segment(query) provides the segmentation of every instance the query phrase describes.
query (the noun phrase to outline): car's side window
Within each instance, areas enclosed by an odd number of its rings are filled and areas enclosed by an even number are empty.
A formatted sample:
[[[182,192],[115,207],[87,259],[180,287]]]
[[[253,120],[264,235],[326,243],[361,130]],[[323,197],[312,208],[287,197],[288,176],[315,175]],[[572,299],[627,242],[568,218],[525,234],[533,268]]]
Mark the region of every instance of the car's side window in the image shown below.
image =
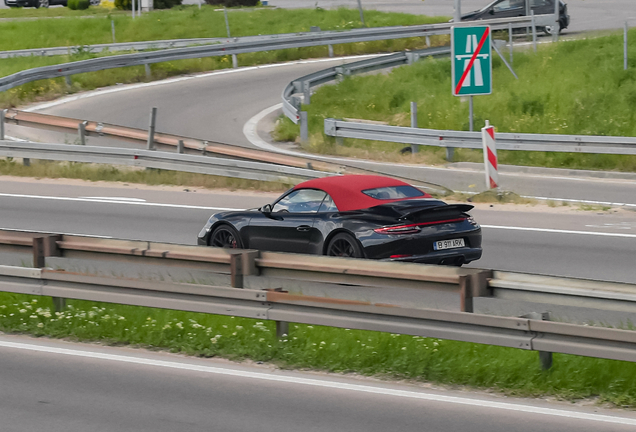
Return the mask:
[[[319,209],[318,208],[318,212],[335,212],[339,211],[332,198],[327,194],[324,199]]]
[[[523,8],[525,5],[524,0],[505,0],[500,2],[493,6],[494,13],[495,12],[500,12],[507,11],[512,9]]]
[[[316,213],[320,207],[326,195],[325,192],[313,189],[300,189],[292,192],[284,197],[274,204],[272,211],[275,212],[306,213]]]

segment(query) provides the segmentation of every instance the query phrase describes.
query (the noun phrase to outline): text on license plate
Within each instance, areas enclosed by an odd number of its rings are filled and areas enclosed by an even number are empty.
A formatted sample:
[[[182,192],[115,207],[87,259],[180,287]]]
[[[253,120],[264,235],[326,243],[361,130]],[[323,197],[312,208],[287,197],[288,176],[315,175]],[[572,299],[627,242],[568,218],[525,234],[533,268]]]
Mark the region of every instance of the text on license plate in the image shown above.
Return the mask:
[[[434,250],[442,250],[455,248],[464,247],[465,245],[464,238],[459,239],[443,240],[434,242]]]

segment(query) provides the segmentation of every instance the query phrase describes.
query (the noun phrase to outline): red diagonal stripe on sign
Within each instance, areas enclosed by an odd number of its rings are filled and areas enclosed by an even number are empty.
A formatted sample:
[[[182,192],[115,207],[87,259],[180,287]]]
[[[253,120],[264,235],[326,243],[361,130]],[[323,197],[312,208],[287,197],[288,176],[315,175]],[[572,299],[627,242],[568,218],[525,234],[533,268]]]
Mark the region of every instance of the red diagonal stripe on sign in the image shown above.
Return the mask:
[[[498,187],[497,183],[491,178],[490,179],[490,188],[493,189]]]
[[[497,158],[490,148],[487,148],[487,154],[489,163],[492,165],[495,170],[497,170]]]
[[[495,138],[494,135],[494,127],[488,127],[490,128],[486,128],[486,131],[494,141]]]
[[[486,26],[486,29],[480,40],[476,49],[472,56],[468,66],[464,71],[462,76],[458,83],[455,90],[455,94],[458,95],[462,86],[476,59],[479,54],[489,34],[490,28]]]

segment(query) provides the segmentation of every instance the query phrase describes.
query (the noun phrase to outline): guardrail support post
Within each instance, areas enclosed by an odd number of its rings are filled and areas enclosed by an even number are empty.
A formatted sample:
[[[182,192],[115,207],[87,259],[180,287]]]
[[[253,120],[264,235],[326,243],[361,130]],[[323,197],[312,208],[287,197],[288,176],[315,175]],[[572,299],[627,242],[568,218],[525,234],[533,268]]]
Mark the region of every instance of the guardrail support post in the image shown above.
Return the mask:
[[[431,44],[430,36],[426,36],[425,38],[427,47],[430,48]]]
[[[232,54],[232,64],[234,69],[238,68],[238,61],[237,56],[236,54]]]
[[[310,82],[308,81],[303,81],[302,85],[304,98],[303,104],[309,105],[311,100],[311,89]]]
[[[78,130],[80,142],[80,145],[86,146],[86,126],[87,122],[85,121],[83,122],[78,124]]]
[[[328,45],[328,54],[329,58],[333,58],[334,56],[334,54],[333,45],[329,44],[331,45]]]
[[[115,28],[114,20],[111,19],[111,29],[113,44],[115,44],[116,43]]]
[[[282,338],[284,336],[289,334],[289,323],[287,322],[280,321],[276,321],[276,335],[278,338]]]
[[[549,370],[553,363],[553,353],[551,352],[538,351],[539,355],[539,359],[543,370]],[[539,313],[533,312],[522,316],[522,318],[532,319],[535,320],[550,321],[550,313],[548,312]]]
[[[6,109],[2,109],[4,110],[0,110],[0,140],[5,140],[5,129]]]
[[[299,121],[300,125],[300,139],[302,143],[306,143],[308,140],[308,114],[305,110],[300,112],[300,117]]]
[[[468,275],[464,275],[459,277],[460,293],[460,308],[461,312],[473,313],[473,296],[471,279]]]
[[[363,9],[362,7],[361,0],[357,0],[359,9],[360,16],[361,22],[363,27],[366,27],[365,21],[363,13]]]
[[[184,141],[182,140],[178,140],[177,151],[180,154],[184,154]]]
[[[413,101],[412,101],[410,105],[411,111],[411,128],[416,128],[418,127],[417,122],[417,103]],[[412,154],[417,153],[419,149],[419,145],[411,144],[411,150]]]
[[[65,82],[68,87],[71,87],[72,86],[72,82],[71,77],[67,75],[67,76],[63,77],[65,78]]]
[[[627,21],[626,20],[624,27],[624,70],[628,70],[628,34],[629,26]]]
[[[33,240],[33,267],[38,268],[45,268],[45,261],[46,257],[61,256],[61,252],[57,245],[57,241],[62,239],[62,235],[44,235],[46,236],[34,237]],[[66,299],[59,297],[52,297],[54,308],[56,312],[62,311],[66,306]]]
[[[510,61],[511,67],[513,64],[513,34],[512,23],[509,23],[509,49]]]
[[[152,77],[151,72],[151,70],[149,64],[144,64],[145,74],[147,79],[150,79]]]
[[[230,256],[231,285],[232,287],[239,288],[244,288],[243,269],[243,260],[242,253],[231,253]]]
[[[532,26],[532,33],[533,47],[535,54],[537,51],[537,35],[535,21],[535,15],[534,11],[531,12]]]
[[[149,127],[147,145],[147,149],[150,150],[155,150],[154,145],[154,139],[156,120],[157,108],[153,107],[151,110]]]

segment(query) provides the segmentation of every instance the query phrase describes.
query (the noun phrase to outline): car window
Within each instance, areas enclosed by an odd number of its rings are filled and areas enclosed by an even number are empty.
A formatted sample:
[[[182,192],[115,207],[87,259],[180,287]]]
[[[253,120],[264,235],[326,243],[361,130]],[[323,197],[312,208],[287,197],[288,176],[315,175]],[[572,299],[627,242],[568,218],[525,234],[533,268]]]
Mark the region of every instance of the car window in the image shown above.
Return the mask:
[[[326,195],[325,192],[313,189],[300,189],[292,192],[284,197],[274,204],[272,211],[275,212],[287,211],[293,213],[314,213],[318,211]]]
[[[415,187],[406,185],[398,186],[385,187],[363,190],[362,192],[367,195],[373,198],[380,200],[411,198],[415,197],[424,196],[424,193]]]
[[[336,212],[339,210],[338,209],[334,202],[332,198],[327,194],[324,199],[319,209],[318,208],[318,212]]]
[[[547,0],[531,0],[530,3],[531,7],[534,8],[541,7],[554,4],[551,1]]]
[[[500,12],[507,11],[512,9],[523,8],[525,7],[525,0],[504,0],[494,5],[493,9],[495,13],[496,12]]]

